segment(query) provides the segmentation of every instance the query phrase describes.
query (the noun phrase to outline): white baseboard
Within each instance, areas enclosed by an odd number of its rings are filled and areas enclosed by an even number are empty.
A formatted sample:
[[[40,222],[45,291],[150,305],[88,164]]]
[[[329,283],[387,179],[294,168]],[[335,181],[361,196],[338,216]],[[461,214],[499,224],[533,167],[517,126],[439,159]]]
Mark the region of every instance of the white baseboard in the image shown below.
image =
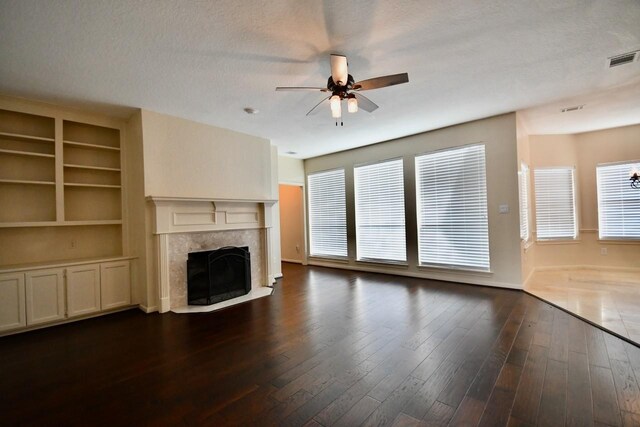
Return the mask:
[[[448,277],[444,277],[440,275],[435,275],[428,272],[419,272],[391,269],[387,269],[373,266],[341,264],[337,264],[315,261],[309,261],[309,265],[357,271],[376,273],[409,277],[436,280],[457,283],[510,289],[519,290],[523,289],[522,285],[494,281],[490,280],[482,279],[476,276],[472,278]]]
[[[622,267],[608,266],[586,265],[562,265],[558,266],[547,266],[535,267],[534,272],[553,271],[580,270],[594,270],[605,271],[628,272],[640,272],[640,268],[632,267]]]
[[[156,306],[150,306],[148,307],[141,304],[139,304],[138,308],[144,312],[148,314],[153,312],[157,312],[158,311],[158,307]]]
[[[303,264],[303,261],[301,260],[288,259],[282,258],[281,261],[290,263]]]

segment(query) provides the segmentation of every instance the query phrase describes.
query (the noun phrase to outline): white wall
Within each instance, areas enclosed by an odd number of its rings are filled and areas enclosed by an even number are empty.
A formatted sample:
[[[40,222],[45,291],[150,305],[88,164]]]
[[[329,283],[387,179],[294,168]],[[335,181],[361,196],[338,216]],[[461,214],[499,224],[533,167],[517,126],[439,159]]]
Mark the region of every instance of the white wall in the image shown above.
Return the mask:
[[[297,184],[304,185],[305,180],[304,165],[304,161],[302,160],[284,156],[279,156],[278,161],[278,182],[282,184]]]
[[[522,279],[520,252],[517,167],[516,114],[512,113],[458,125],[347,151],[305,160],[305,174],[337,168],[344,168],[346,177],[348,243],[349,262],[327,262],[317,259],[309,259],[310,264],[327,265],[343,268],[378,271],[459,282],[521,288]],[[422,153],[480,142],[485,144],[487,179],[491,272],[485,273],[418,267],[415,179],[415,156]],[[404,158],[405,186],[405,199],[408,259],[408,267],[391,267],[369,264],[356,261],[355,224],[355,200],[353,190],[353,165],[399,157]],[[499,204],[508,204],[511,211],[507,214],[498,214]],[[460,183],[460,191],[464,191],[464,187],[475,183]]]
[[[233,199],[268,199],[272,198],[271,174],[278,171],[271,168],[271,148],[268,140],[179,118],[148,111],[142,109],[142,121],[144,144],[144,160],[145,196],[152,196]]]

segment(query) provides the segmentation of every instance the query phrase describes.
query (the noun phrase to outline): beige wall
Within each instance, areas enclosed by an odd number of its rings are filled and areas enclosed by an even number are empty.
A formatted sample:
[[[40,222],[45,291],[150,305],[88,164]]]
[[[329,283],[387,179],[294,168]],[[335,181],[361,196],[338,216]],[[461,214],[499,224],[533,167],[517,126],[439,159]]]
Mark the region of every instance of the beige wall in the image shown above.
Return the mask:
[[[520,172],[522,163],[526,164],[530,168],[531,163],[530,148],[530,137],[525,125],[520,114],[516,112],[516,123],[518,166]],[[521,240],[520,253],[521,251],[521,274],[523,285],[532,275],[535,268],[535,255],[536,247],[534,243],[534,238],[531,234],[527,240]],[[534,221],[533,212],[531,208],[533,199],[530,190],[528,196],[529,216],[529,226],[530,234],[534,226]],[[530,183],[533,178],[531,171],[529,175]]]
[[[152,196],[234,199],[270,199],[272,195],[271,180],[271,148],[268,140],[179,118],[143,110],[142,121],[144,144],[144,162],[145,196]]]
[[[347,151],[305,160],[305,174],[341,167],[345,169],[346,178],[349,263],[326,262],[316,259],[309,263],[374,271],[385,271],[393,273],[461,282],[520,288],[522,283],[520,253],[518,195],[517,167],[516,119],[514,113],[480,120]],[[480,142],[485,144],[486,158],[490,242],[491,273],[479,273],[418,267],[414,159],[417,154]],[[353,179],[353,165],[398,157],[404,158],[405,184],[405,200],[408,258],[408,267],[393,267],[356,261]],[[498,214],[499,204],[508,204],[511,211],[507,214]],[[474,183],[461,183],[461,191],[467,186]]]
[[[286,185],[280,184],[279,189],[280,196],[279,199],[280,208],[281,252],[283,261],[304,262],[304,219],[303,190],[303,186]]]
[[[147,307],[149,299],[147,292],[147,268],[145,220],[144,179],[143,140],[142,131],[142,114],[139,110],[131,116],[125,127],[123,149],[127,172],[124,177],[128,187],[127,195],[128,215],[126,219],[128,243],[124,254],[137,257],[131,261],[132,287],[132,301]]]
[[[576,166],[576,197],[579,237],[576,241],[552,242],[536,242],[535,257],[535,268],[548,268],[566,266],[629,267],[638,268],[638,256],[640,252],[640,242],[632,242],[600,241],[598,237],[598,223],[596,169],[597,164],[640,159],[640,125],[635,125],[592,132],[569,135],[544,135],[530,136],[531,168],[555,166]],[[532,210],[535,230],[535,203]],[[532,193],[535,198],[535,187],[532,181]],[[606,255],[602,253],[600,249],[606,249]]]
[[[579,165],[580,169],[579,182],[581,197],[580,203],[582,224],[580,228],[592,230],[598,228],[596,174],[596,166],[601,163],[608,163],[629,160],[640,160],[640,125],[615,128],[600,131],[577,134],[577,141],[576,145]]]
[[[134,158],[141,158],[143,175],[135,177],[142,182],[144,190],[141,201],[145,204],[144,210],[136,211],[136,222],[144,236],[140,245],[135,247],[140,259],[139,267],[145,269],[139,275],[146,278],[146,285],[139,292],[141,304],[149,311],[157,310],[158,300],[156,241],[153,231],[154,214],[152,206],[143,200],[145,196],[194,198],[276,200],[278,196],[278,158],[276,149],[268,140],[179,118],[144,110],[140,110],[139,117],[134,114],[129,123],[129,131],[134,142],[140,137],[141,152],[132,153]],[[276,277],[280,275],[280,253],[279,208],[277,202],[271,207],[266,207],[265,216],[269,219],[271,227],[267,232],[269,236],[271,271]],[[144,227],[139,226],[144,220]]]
[[[281,246],[280,223],[280,207],[279,201],[268,207],[264,208],[271,211],[270,220],[267,224],[271,226],[267,231],[267,239],[269,244],[270,270],[274,279],[282,277],[281,266]],[[277,151],[277,147],[271,145],[270,154],[270,169],[271,173],[269,198],[277,201],[279,196],[278,179],[278,173],[279,157]]]
[[[304,167],[304,161],[302,160],[284,156],[279,156],[278,161],[278,182],[288,184],[297,184],[304,185],[305,180]]]

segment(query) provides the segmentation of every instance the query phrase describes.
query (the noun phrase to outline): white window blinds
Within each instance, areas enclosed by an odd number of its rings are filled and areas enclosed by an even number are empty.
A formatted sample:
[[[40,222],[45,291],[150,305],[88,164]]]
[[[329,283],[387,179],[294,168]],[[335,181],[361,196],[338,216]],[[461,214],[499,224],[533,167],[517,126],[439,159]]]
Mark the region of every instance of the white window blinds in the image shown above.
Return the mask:
[[[520,235],[521,239],[527,241],[530,235],[529,202],[529,183],[530,179],[529,168],[525,163],[521,163],[521,167],[519,173],[519,194],[520,198],[519,202],[520,206]]]
[[[599,226],[599,235],[601,239],[609,238],[624,239],[640,239],[640,189],[631,188],[629,178],[631,169],[640,169],[640,162],[623,164],[597,166],[597,183]]]
[[[536,219],[537,239],[541,240],[548,239],[573,239],[577,237],[577,226],[575,205],[574,170],[571,166],[554,168],[536,169],[534,174],[535,184]]]
[[[489,254],[485,154],[484,145],[475,145],[422,155],[416,158],[416,171],[418,222],[419,260],[421,265],[427,265],[488,270],[490,265]]]
[[[338,169],[308,175],[308,195],[310,242],[310,256],[347,257],[347,249],[346,213],[345,192],[345,177],[343,169]]]
[[[355,192],[357,258],[359,260],[371,260],[406,262],[406,252],[403,163],[402,158],[370,165],[354,167]]]

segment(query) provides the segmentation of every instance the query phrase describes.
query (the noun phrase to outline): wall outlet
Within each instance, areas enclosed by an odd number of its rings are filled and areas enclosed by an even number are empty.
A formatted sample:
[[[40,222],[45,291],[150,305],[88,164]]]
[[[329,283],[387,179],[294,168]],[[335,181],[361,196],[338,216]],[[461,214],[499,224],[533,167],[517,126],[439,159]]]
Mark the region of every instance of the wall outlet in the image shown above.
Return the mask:
[[[608,253],[608,248],[604,247],[600,249],[600,254],[604,256],[606,256]]]
[[[71,238],[70,243],[69,247],[72,249],[75,249],[77,245],[77,243],[76,239],[72,239]]]
[[[501,214],[505,214],[509,213],[509,205],[507,204],[503,204],[499,205],[499,213]]]

